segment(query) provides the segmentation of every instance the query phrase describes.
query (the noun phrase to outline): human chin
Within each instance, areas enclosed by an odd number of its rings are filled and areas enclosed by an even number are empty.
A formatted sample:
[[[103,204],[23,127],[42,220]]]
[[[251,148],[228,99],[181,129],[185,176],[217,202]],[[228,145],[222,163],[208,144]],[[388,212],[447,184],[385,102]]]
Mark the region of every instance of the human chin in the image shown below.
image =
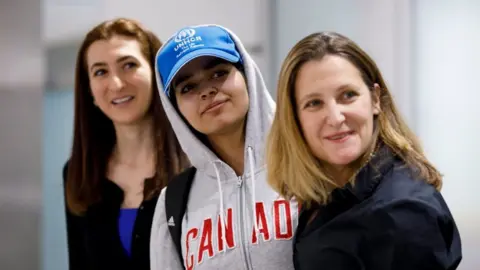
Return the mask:
[[[219,115],[213,119],[209,119],[208,124],[205,120],[203,126],[207,126],[206,134],[209,135],[217,134],[228,133],[231,131],[235,131],[238,126],[238,123],[241,122],[238,118],[233,116],[231,113],[225,112],[221,114],[223,115]]]
[[[108,117],[114,124],[123,125],[128,125],[135,124],[143,120],[147,117],[147,112],[142,110],[128,110],[130,111],[117,112],[111,113]]]
[[[340,147],[328,146],[326,150],[328,154],[327,155],[329,160],[328,161],[330,164],[338,166],[344,166],[349,164],[357,160],[360,156],[362,151],[360,143],[353,141]]]
[[[115,126],[116,125],[123,125],[121,126],[137,124],[141,119],[140,117],[130,116],[118,116],[111,118],[111,119]]]

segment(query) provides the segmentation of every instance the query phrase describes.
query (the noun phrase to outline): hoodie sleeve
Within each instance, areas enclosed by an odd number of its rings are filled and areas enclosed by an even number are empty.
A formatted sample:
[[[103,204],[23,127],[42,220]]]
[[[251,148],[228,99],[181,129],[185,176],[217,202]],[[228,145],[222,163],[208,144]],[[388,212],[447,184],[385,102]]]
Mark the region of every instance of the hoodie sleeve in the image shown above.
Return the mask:
[[[371,236],[366,241],[366,249],[368,253],[375,254],[369,264],[379,269],[442,270],[453,270],[457,268],[462,258],[461,242],[459,233],[452,216],[445,203],[439,194],[437,198],[430,201],[424,201],[413,199],[406,199],[390,203],[373,212],[371,218],[371,224],[376,224]]]
[[[161,193],[156,206],[152,224],[150,243],[150,261],[151,270],[179,270],[184,269],[182,263],[178,257],[174,243],[169,232],[165,210],[165,200],[166,188],[164,188]]]

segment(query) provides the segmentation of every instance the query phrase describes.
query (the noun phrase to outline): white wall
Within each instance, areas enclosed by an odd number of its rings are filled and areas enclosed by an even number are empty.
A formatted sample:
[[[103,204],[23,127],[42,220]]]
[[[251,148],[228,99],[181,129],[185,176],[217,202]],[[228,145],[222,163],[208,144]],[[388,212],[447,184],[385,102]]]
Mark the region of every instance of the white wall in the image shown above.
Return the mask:
[[[3,64],[1,68],[0,77],[0,86],[11,88],[15,88],[19,91],[42,91],[37,87],[43,83],[44,75],[44,68],[45,60],[42,46],[39,46],[42,37],[40,29],[41,15],[40,3],[33,4],[27,1],[2,1],[0,5],[0,34],[1,38],[0,47],[0,58]]]
[[[44,42],[49,48],[77,45],[89,29],[104,20],[119,17],[128,17],[138,20],[160,37],[164,41],[182,27],[189,25],[210,23],[222,25],[232,30],[238,35],[261,69],[268,69],[270,64],[268,51],[269,37],[269,25],[270,19],[268,5],[269,1],[248,0],[236,1],[210,0],[204,1],[186,0],[178,2],[165,0],[136,0],[134,4],[127,0],[94,0],[82,1],[80,5],[74,1],[65,1],[49,0],[44,2],[44,9],[45,15],[43,36]],[[266,73],[266,81],[270,80]],[[66,82],[65,78],[60,81]]]
[[[414,37],[415,63],[412,67],[415,72],[415,112],[418,132],[423,141],[427,154],[445,175],[443,193],[457,222],[463,242],[464,260],[459,269],[464,270],[480,269],[480,195],[480,172],[478,168],[480,161],[480,108],[479,104],[480,98],[480,70],[478,64],[480,60],[480,2],[463,0],[450,1],[446,0],[438,0],[433,3],[429,1],[415,1],[415,32]]]
[[[277,0],[273,13],[275,27],[272,31],[276,34],[273,40],[272,72],[271,77],[277,78],[282,62],[293,45],[308,34],[321,31],[335,31],[345,35],[354,40],[373,57],[382,71],[386,81],[397,101],[401,111],[412,126],[416,118],[411,114],[410,67],[410,1],[359,0],[338,0],[334,1],[304,0],[300,2],[285,0]]]
[[[139,20],[151,29],[162,38],[167,38],[182,26],[203,23],[215,23],[227,25],[241,36],[246,44],[255,44],[261,36],[262,17],[258,15],[261,4],[254,0],[236,1],[228,2],[220,0],[195,1],[189,0],[179,2],[163,0],[136,0],[134,4],[127,0],[92,0],[79,2],[73,1],[66,1],[48,0],[44,2],[45,16],[43,36],[47,45],[55,44],[83,37],[88,29],[102,21],[116,17],[129,17]]]

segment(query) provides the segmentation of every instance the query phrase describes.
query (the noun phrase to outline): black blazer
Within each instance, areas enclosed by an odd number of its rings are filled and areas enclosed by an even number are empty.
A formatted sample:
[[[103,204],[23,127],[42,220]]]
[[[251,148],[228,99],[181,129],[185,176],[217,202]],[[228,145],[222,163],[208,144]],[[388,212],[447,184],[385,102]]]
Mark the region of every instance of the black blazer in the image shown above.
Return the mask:
[[[88,208],[85,216],[79,216],[73,215],[66,207],[67,235],[68,244],[69,264],[70,270],[94,270],[101,269],[130,270],[150,270],[149,248],[151,227],[154,211],[158,197],[143,202],[139,208],[133,231],[131,257],[128,256],[124,250],[119,236],[118,227],[118,218],[121,204],[123,200],[123,192],[116,184],[106,179],[102,185],[102,201],[99,203]],[[65,165],[63,171],[64,184],[66,180],[67,166]]]
[[[453,218],[441,194],[425,182],[412,178],[413,172],[384,145],[372,159],[370,163],[362,169],[358,175],[354,186],[348,185],[344,188],[333,190],[331,202],[325,206],[317,206],[301,212],[294,242],[294,259],[295,269],[300,270],[320,269],[327,270],[455,270],[462,259],[461,239]],[[314,210],[318,210],[317,214],[308,225],[308,221]]]

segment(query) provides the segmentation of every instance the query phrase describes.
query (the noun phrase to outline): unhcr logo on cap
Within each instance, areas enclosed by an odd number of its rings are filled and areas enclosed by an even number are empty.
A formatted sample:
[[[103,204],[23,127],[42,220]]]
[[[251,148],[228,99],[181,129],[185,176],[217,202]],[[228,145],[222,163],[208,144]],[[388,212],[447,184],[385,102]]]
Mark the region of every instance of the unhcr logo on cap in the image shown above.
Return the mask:
[[[191,37],[195,35],[195,30],[191,28],[187,29],[184,29],[182,30],[176,35],[174,40],[178,43],[183,41],[185,39]]]
[[[203,42],[201,36],[194,36],[196,35],[196,31],[192,28],[187,28],[182,30],[176,34],[174,40],[176,43],[175,48],[174,46],[174,51],[178,53],[177,56],[178,57],[187,51],[194,48],[199,46],[203,46]]]
[[[156,60],[156,68],[159,72],[161,77],[165,93],[169,96],[169,87],[172,80],[180,69],[189,62],[198,57],[205,56],[215,57],[223,59],[232,63],[236,63],[241,61],[241,57],[232,38],[227,30],[219,26],[213,25],[203,25],[201,26],[192,26],[183,28],[178,30],[157,53]]]

